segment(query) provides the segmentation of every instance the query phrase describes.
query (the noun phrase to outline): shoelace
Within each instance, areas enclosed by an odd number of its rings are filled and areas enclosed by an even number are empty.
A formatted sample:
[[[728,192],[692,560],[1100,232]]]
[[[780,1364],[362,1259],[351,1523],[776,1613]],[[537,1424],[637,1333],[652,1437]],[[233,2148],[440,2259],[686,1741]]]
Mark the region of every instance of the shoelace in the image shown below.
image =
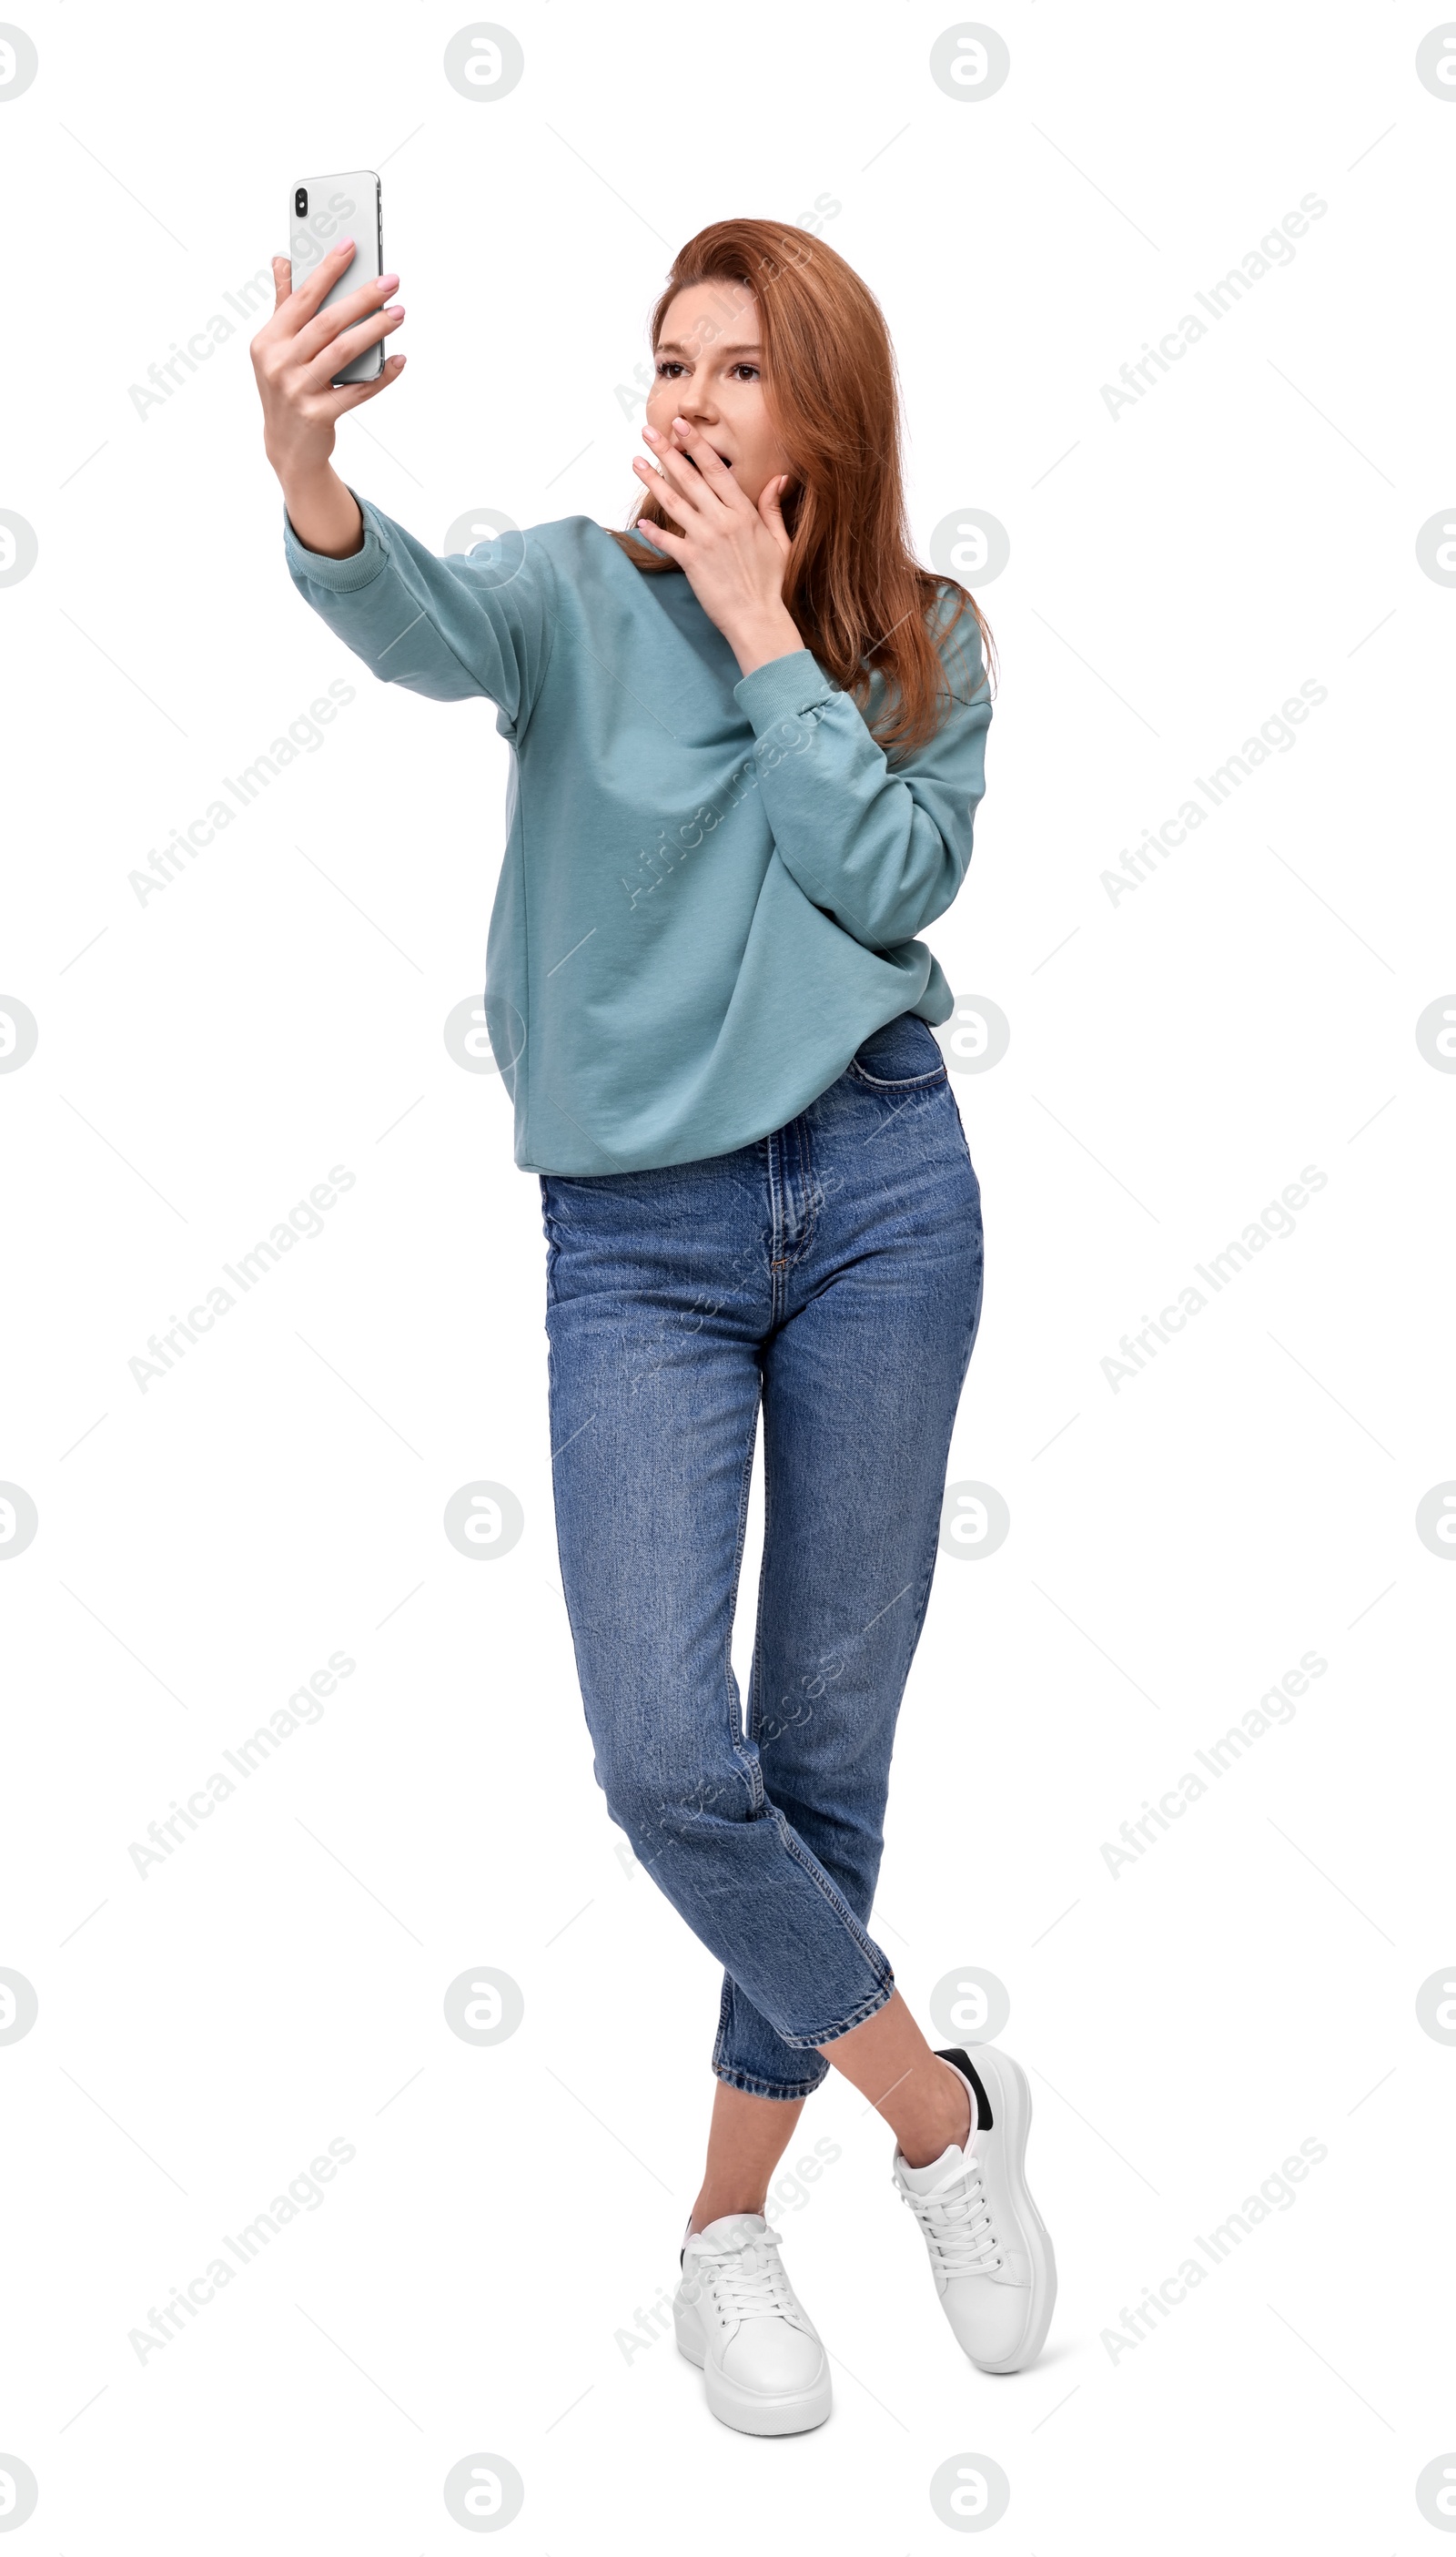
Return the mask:
[[[974,2155],[930,2193],[920,2194],[899,2185],[900,2194],[921,2226],[935,2262],[948,2277],[989,2271],[1001,2261],[1001,2251],[985,2189],[980,2161]]]
[[[778,2233],[770,2229],[764,2236],[752,2238],[740,2248],[719,2254],[701,2253],[694,2268],[697,2276],[716,2295],[728,2314],[741,2319],[792,2314],[794,2303],[791,2288],[778,2252]]]

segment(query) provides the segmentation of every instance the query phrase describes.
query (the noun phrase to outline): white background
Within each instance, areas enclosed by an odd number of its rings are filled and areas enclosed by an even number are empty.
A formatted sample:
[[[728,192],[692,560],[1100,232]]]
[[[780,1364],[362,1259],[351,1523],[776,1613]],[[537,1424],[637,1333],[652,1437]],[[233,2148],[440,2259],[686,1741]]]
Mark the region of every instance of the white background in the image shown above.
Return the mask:
[[[10,1650],[2,1961],[35,1983],[39,2022],[0,2054],[9,2144],[3,2452],[40,2482],[24,2548],[430,2553],[468,2544],[441,2492],[458,2459],[497,2453],[526,2485],[507,2544],[538,2557],[609,2543],[932,2552],[952,2543],[928,2481],[954,2455],[988,2455],[1011,2481],[999,2548],[1419,2550],[1415,2476],[1449,2447],[1451,2051],[1417,2025],[1416,1989],[1451,1959],[1449,1572],[1414,1533],[1416,1501],[1450,1475],[1450,1079],[1417,1052],[1416,1017],[1452,988],[1451,593],[1416,564],[1417,530],[1452,499],[1448,289],[1455,109],[1414,74],[1431,15],[1395,5],[1194,10],[995,0],[1012,71],[993,98],[950,98],[927,67],[948,15],[920,6],[654,11],[513,5],[526,73],[509,97],[467,101],[441,68],[462,17],[438,6],[119,11],[60,2],[26,14],[40,75],[1,107],[9,373],[0,503],[36,528],[38,565],[0,595],[12,847],[3,981],[41,1032],[4,1094],[10,1372],[0,1470],[36,1501],[40,1532],[0,1572]],[[432,544],[467,509],[624,521],[641,414],[622,406],[671,250],[726,212],[814,217],[884,301],[903,371],[916,538],[968,506],[1007,527],[1010,565],[983,594],[1003,663],[973,872],[932,940],[958,996],[993,1000],[1012,1024],[1005,1060],[955,1085],[986,1197],[988,1297],[950,1471],[1002,1493],[1012,1532],[993,1556],[943,1560],[902,1720],[876,1928],[913,2002],[968,1963],[1000,1977],[1037,2109],[1029,2162],[1063,2278],[1049,2349],[1031,2373],[993,2382],[959,2356],[888,2180],[890,2135],[832,2080],[802,2126],[844,2154],[780,2210],[791,2268],[835,2357],[836,2415],[812,2436],[760,2444],[718,2428],[669,2337],[628,2355],[619,2337],[671,2282],[706,2126],[718,1973],[617,1843],[593,1781],[558,1580],[550,1507],[538,1184],[512,1167],[507,1095],[446,1053],[445,1015],[480,986],[507,771],[491,716],[378,688],[289,587],[242,325],[158,407],[129,394],[280,248],[295,176],[378,167],[409,370],[340,437],[346,475]],[[322,1715],[143,1880],[127,1851],[337,1649],[358,1664]],[[1329,1663],[1296,1711],[1116,1880],[1100,1850],[1310,1648]],[[337,1163],[356,1184],[211,1334],[143,1394],[127,1363]],[[144,2365],[127,2338],[335,2137],[358,2152],[326,2195]],[[336,678],[357,698],[227,833],[143,904],[128,878]],[[1308,680],[1329,698],[1189,844],[1114,904],[1101,876]],[[1185,1332],[1115,1394],[1100,1363],[1311,1163],[1328,1183]],[[1099,393],[1309,193],[1327,213],[1168,376],[1114,419]],[[1329,2155],[1153,2333],[1115,2360],[1102,2337],[1307,2138]],[[482,1477],[516,1492],[525,1534],[486,1565],[446,1542],[446,1499]],[[483,1963],[520,1983],[524,2024],[483,2050],[446,2028],[446,1985]]]

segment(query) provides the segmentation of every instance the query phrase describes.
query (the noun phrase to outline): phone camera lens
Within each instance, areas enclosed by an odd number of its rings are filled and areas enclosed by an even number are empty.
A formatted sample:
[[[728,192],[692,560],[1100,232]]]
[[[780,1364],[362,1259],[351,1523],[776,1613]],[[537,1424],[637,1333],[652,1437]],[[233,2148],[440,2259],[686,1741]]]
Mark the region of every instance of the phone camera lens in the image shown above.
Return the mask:
[[[308,194],[306,188],[301,187],[296,190],[295,201],[295,211],[301,217],[306,216],[308,211]]]

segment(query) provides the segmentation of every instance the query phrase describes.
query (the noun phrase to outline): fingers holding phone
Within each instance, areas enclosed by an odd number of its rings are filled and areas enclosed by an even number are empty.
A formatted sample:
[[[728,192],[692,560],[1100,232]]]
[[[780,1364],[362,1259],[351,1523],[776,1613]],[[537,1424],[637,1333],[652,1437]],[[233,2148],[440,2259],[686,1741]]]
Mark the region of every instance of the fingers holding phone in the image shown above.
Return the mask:
[[[280,299],[285,312],[297,308],[292,353],[310,391],[376,389],[385,368],[381,340],[404,321],[404,307],[389,301],[400,280],[396,273],[380,275],[335,300],[329,270],[337,264],[345,273],[353,242],[345,238],[301,286]]]

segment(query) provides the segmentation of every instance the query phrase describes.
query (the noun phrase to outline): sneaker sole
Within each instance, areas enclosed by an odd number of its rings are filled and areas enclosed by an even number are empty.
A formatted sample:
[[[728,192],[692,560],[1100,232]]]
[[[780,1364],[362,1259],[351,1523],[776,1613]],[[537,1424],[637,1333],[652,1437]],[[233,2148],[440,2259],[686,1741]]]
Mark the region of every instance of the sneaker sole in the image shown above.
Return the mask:
[[[1012,2373],[1029,2365],[1038,2356],[1045,2342],[1056,2301],[1057,2279],[1054,2253],[1048,2231],[1030,2196],[1024,2177],[1024,2156],[1032,2114],[1030,2084],[1019,2064],[993,2045],[979,2046],[974,2056],[977,2068],[996,2082],[993,2098],[993,2116],[1003,2133],[1004,2173],[1010,2201],[1032,2267],[1032,2298],[1041,2297],[1034,2324],[1013,2355],[994,2361],[976,2361],[975,2366],[993,2375]]]
[[[717,2420],[737,2431],[761,2437],[789,2435],[817,2428],[827,2420],[832,2410],[832,2380],[826,2356],[821,2377],[810,2390],[768,2399],[741,2388],[709,2361],[700,2324],[692,2312],[673,2307],[678,2352],[703,2371],[708,2407]]]

